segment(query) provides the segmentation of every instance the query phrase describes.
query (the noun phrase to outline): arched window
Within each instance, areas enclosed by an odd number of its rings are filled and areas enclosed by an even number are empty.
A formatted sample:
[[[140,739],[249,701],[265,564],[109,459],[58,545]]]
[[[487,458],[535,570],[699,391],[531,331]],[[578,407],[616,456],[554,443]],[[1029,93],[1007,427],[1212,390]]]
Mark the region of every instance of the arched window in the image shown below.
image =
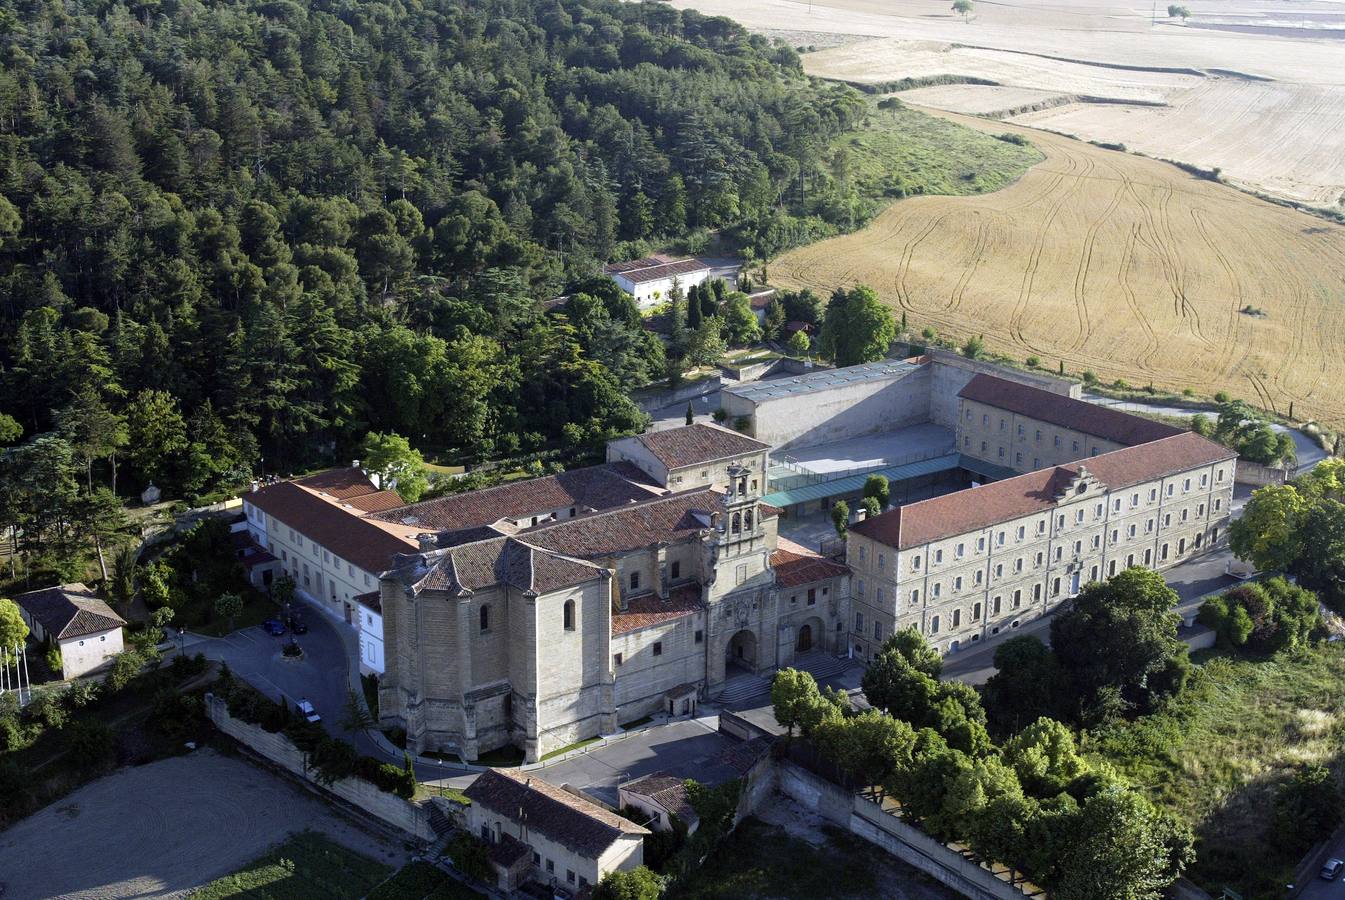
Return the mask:
[[[489,630],[489,605],[483,605],[479,611],[480,632],[485,632]]]
[[[575,624],[575,603],[572,598],[564,603],[563,612],[563,622],[565,630],[574,630]]]
[[[732,533],[739,533],[741,530],[742,522],[741,513],[735,512],[732,517]]]

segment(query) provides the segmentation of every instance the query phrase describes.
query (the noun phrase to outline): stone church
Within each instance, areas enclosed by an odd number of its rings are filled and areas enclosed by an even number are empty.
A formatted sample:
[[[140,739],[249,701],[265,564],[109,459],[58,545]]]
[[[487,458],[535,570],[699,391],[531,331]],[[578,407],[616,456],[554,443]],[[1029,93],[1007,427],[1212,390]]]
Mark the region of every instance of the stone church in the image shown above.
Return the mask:
[[[735,673],[763,673],[789,664],[803,651],[844,652],[849,599],[849,569],[777,536],[777,510],[761,502],[769,447],[725,429],[698,424],[614,442],[607,465],[651,481],[649,495],[587,512],[557,507],[543,520],[516,517],[487,527],[447,528],[420,535],[420,552],[400,555],[380,582],[387,669],[379,689],[382,725],[405,728],[411,749],[455,752],[467,759],[510,744],[523,748],[527,760],[654,713],[687,714]]]

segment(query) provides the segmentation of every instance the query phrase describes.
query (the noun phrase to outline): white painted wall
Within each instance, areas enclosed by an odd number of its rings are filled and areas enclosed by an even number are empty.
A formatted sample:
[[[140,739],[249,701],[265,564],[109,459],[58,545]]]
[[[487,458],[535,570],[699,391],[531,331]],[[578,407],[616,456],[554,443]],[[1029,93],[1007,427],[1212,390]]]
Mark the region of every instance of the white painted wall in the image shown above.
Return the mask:
[[[123,650],[122,628],[118,628],[70,639],[59,642],[63,665],[62,678],[73,679],[96,669]]]

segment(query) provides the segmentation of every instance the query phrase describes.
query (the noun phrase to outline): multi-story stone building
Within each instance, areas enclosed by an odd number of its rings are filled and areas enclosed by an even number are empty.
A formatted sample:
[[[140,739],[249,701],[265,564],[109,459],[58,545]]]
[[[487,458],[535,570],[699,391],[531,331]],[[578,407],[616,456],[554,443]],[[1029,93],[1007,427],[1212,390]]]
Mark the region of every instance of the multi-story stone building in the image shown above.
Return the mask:
[[[756,673],[793,662],[795,652],[838,648],[848,614],[848,570],[795,545],[779,546],[775,510],[760,503],[765,453],[739,444],[730,431],[693,426],[662,433],[655,441],[668,461],[662,476],[688,469],[709,480],[719,461],[751,449],[751,462],[722,467],[724,488],[699,487],[490,537],[453,530],[422,536],[422,552],[403,556],[381,582],[381,598],[388,668],[379,690],[383,722],[405,728],[411,747],[457,751],[467,758],[509,743],[522,747],[529,761],[552,749],[658,711],[687,712],[686,702],[721,683],[733,669]]]
[[[1077,461],[1060,464],[994,483],[903,506],[851,527],[846,556],[853,573],[850,638],[854,655],[867,659],[893,630],[915,626],[942,651],[951,652],[1036,618],[1078,592],[1082,586],[1134,565],[1164,569],[1212,547],[1226,531],[1230,515],[1236,453],[1192,433],[1182,432]]]
[[[1180,434],[1183,430],[1166,424],[988,374],[976,374],[958,394],[957,437],[960,452],[1022,473],[1059,465]]]

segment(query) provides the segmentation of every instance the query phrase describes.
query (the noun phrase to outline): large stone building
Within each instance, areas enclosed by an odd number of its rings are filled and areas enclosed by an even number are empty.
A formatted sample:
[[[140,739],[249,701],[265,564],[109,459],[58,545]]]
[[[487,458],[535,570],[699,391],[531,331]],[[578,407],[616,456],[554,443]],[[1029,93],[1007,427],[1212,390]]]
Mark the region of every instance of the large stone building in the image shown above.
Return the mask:
[[[1000,447],[1015,461],[1020,453],[1071,453],[1076,445],[1086,458],[1048,466],[1019,476],[899,507],[851,528],[846,558],[853,572],[850,638],[853,655],[867,659],[893,630],[914,626],[942,651],[949,652],[1015,628],[1076,595],[1084,584],[1111,576],[1132,565],[1162,570],[1212,547],[1226,531],[1230,517],[1236,453],[1194,434],[1135,419],[1130,432],[1115,431],[1105,417],[1081,418],[1074,429],[1049,420],[1052,400],[1038,396],[1034,416],[989,403],[994,397],[981,386],[962,399],[968,437],[978,451],[983,439],[997,460]],[[1108,447],[1145,438],[1149,440],[1116,449]]]
[[[405,728],[410,744],[419,749],[453,750],[468,758],[507,744],[521,746],[530,761],[550,750],[656,712],[681,713],[733,671],[760,672],[793,662],[796,652],[843,649],[848,597],[848,569],[777,537],[776,510],[759,502],[765,479],[765,447],[724,429],[698,425],[644,436],[640,441],[657,465],[632,452],[624,458],[648,464],[656,481],[699,485],[603,510],[516,527],[446,527],[422,536],[420,552],[403,556],[381,582],[381,603],[388,664],[379,695],[383,722]]]

